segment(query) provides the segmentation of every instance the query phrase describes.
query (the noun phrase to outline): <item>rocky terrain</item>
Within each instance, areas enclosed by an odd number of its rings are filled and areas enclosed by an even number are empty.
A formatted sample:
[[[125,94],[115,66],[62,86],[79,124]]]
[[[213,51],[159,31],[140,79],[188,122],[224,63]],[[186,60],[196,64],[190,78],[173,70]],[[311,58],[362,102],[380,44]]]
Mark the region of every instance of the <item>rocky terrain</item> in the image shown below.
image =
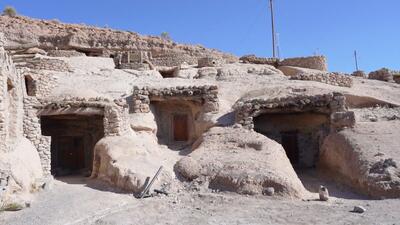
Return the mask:
[[[156,37],[146,37],[130,32],[19,17],[0,16],[0,135],[4,141],[0,144],[0,212],[0,223],[9,224],[179,224],[395,224],[400,220],[395,212],[399,205],[400,189],[399,149],[400,107],[400,86],[391,79],[387,80],[329,72],[326,58],[322,56],[278,60],[249,56],[240,59],[231,55],[197,46],[183,45]],[[328,201],[320,201],[319,192],[327,187],[331,196]],[[143,192],[159,169],[160,171],[148,193]],[[142,194],[149,198],[134,199]],[[355,206],[362,206],[351,213]]]

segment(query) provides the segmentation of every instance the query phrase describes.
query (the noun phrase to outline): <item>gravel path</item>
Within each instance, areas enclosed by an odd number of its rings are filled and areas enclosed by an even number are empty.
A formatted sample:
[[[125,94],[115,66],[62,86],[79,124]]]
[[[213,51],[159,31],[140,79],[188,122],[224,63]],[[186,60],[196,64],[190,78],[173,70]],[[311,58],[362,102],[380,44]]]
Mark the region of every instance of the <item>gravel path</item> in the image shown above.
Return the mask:
[[[313,200],[290,200],[271,197],[257,196],[245,196],[229,193],[221,193],[201,192],[191,193],[185,192],[168,196],[161,196],[138,200],[127,194],[116,193],[96,182],[82,178],[69,178],[62,181],[56,180],[52,189],[41,193],[31,207],[18,212],[4,212],[0,214],[0,224],[22,224],[26,225],[35,224],[41,225],[54,224],[86,224],[106,225],[117,224],[248,224],[400,224],[400,200],[367,200],[361,196],[343,193],[340,198],[332,197],[327,203]],[[310,174],[301,174],[302,179],[307,182],[306,187],[312,189],[318,181]],[[362,214],[349,212],[357,205],[361,205],[368,210]],[[339,189],[330,187],[334,196],[339,196]],[[329,182],[324,184],[330,186]]]

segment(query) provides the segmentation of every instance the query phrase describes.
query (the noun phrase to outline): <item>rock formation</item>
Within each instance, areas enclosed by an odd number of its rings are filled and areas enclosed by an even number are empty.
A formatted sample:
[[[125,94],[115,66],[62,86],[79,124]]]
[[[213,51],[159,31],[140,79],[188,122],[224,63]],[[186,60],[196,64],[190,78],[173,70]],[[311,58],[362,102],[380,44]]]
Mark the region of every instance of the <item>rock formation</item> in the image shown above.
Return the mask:
[[[400,197],[397,166],[400,162],[394,150],[398,146],[397,133],[400,99],[399,84],[328,72],[326,58],[321,56],[279,60],[248,56],[239,59],[232,55],[198,46],[183,45],[156,37],[145,37],[134,33],[20,17],[0,17],[0,27],[4,35],[0,35],[0,155],[0,181],[2,202],[9,202],[37,190],[49,179],[67,175],[91,176],[123,191],[140,193],[161,165],[165,168],[154,185],[159,189],[174,192],[201,181],[206,189],[257,195],[276,195],[292,198],[308,198],[308,193],[295,171],[308,169],[321,171],[361,192],[374,197]]]

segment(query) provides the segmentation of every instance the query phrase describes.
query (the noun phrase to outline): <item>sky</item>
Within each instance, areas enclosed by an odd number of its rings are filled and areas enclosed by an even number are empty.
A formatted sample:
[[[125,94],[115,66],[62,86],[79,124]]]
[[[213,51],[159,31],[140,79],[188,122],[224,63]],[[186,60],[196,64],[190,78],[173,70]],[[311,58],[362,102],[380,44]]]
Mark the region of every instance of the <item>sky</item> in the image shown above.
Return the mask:
[[[147,35],[159,35],[163,32],[168,32],[172,39],[180,43],[197,44],[227,52],[240,56],[247,54],[254,54],[264,57],[272,56],[271,26],[269,6],[269,0],[112,0],[0,0],[0,8],[10,5],[14,7],[18,13],[30,17],[46,19],[57,19],[63,22],[74,23],[79,23],[132,31]],[[357,50],[360,69],[367,71],[377,70],[383,67],[400,70],[400,0],[274,0],[275,6],[276,33],[278,37],[280,58],[284,58],[320,54],[327,56],[328,60],[329,70],[334,71],[351,72],[355,70],[354,50]]]

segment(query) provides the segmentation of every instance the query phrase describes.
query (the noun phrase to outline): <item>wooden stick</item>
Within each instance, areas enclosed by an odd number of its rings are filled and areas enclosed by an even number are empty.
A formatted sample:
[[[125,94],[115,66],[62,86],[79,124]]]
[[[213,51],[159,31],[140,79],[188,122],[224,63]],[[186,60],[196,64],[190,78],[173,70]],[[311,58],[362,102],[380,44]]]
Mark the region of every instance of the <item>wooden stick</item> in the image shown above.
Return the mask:
[[[142,199],[147,193],[153,184],[156,179],[160,173],[163,167],[164,166],[160,166],[159,170],[157,172],[147,187],[145,188],[141,194],[140,199]]]

